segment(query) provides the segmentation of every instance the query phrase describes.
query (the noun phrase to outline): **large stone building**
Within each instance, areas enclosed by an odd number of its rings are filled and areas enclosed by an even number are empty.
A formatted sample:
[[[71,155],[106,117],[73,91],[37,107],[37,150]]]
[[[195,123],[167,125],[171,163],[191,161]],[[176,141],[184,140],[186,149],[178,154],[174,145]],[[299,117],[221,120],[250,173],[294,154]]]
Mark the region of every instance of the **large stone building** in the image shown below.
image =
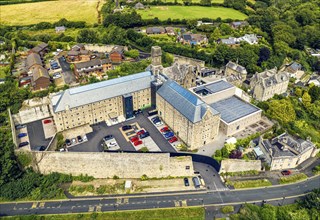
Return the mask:
[[[51,111],[52,111],[56,126],[58,131],[60,131],[84,125],[89,125],[104,121],[109,122],[107,121],[113,122],[119,120],[120,116],[126,119],[133,117],[133,110],[141,109],[151,105],[151,91],[150,87],[151,83],[155,78],[150,71],[110,80],[66,90],[56,95],[51,98],[52,107]]]
[[[223,80],[220,80],[190,89],[193,92],[213,109],[221,114],[220,131],[224,133],[225,135],[230,136],[243,130],[250,125],[255,123],[261,120],[262,110],[243,100],[242,100],[237,92],[237,88],[231,84]]]
[[[218,135],[220,116],[218,112],[205,103],[196,96],[173,81],[167,80],[157,92],[156,104],[160,116],[165,122],[182,140],[184,142],[193,150],[213,141]]]
[[[231,61],[229,61],[226,66],[225,68],[224,75],[226,78],[228,82],[230,82],[235,85],[240,86],[241,86],[244,81],[246,80],[247,76],[247,72],[246,68],[238,64],[238,62],[235,63]]]
[[[320,151],[316,147],[310,140],[299,139],[285,133],[281,135],[270,140],[265,139],[265,140],[261,137],[259,141],[259,146],[255,148],[256,156],[263,161],[269,164],[271,170],[280,170],[285,169],[296,168],[300,164],[311,157],[313,157]]]
[[[276,94],[282,94],[286,92],[287,90],[288,85],[289,81],[289,74],[285,72],[279,71],[277,71],[277,68],[276,68],[269,70],[264,70],[266,71],[260,73],[256,73],[251,79],[250,81],[250,85],[253,95],[254,98],[260,101],[265,101],[271,98]]]

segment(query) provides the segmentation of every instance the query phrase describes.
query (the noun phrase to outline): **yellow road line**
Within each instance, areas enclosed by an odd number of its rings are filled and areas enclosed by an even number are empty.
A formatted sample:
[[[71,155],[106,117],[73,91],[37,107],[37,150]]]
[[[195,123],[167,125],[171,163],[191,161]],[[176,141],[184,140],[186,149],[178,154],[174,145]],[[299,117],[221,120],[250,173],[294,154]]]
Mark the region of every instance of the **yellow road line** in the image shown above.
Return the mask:
[[[35,209],[37,207],[38,203],[39,202],[33,202],[33,205],[32,203],[31,209]]]

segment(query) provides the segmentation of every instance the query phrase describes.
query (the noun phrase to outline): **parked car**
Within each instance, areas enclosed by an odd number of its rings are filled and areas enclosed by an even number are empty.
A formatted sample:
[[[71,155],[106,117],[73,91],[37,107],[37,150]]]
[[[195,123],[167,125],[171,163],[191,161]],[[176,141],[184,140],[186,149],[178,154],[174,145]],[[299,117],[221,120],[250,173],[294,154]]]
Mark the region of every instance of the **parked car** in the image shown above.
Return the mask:
[[[151,119],[152,121],[153,122],[157,120],[160,120],[159,116],[157,116]]]
[[[146,137],[150,136],[149,132],[144,132],[146,133],[141,133],[143,134],[139,135],[140,139],[146,138]]]
[[[69,145],[70,147],[71,143],[70,139],[66,139],[66,140],[65,142],[68,147]]]
[[[139,141],[134,142],[134,146],[137,146],[142,144],[143,142],[141,140],[137,140]]]
[[[29,143],[30,142],[21,142],[19,145],[19,147],[27,146]]]
[[[46,147],[44,146],[38,146],[38,148],[37,146],[35,150],[38,151],[45,151],[46,149]]]
[[[19,135],[18,133],[18,138],[21,138],[27,136],[27,133],[20,133]]]
[[[194,184],[195,188],[200,188],[200,184],[201,186],[199,179],[197,177],[193,177],[192,180]]]
[[[106,141],[113,139],[113,135],[107,135],[103,138],[105,142]]]
[[[134,110],[133,113],[135,115],[137,115],[142,113],[141,109],[137,109],[139,110]]]
[[[172,143],[176,142],[178,140],[176,136],[173,136],[170,140],[169,138],[169,142]]]
[[[160,119],[159,121],[155,121],[154,123],[156,126],[160,126],[163,125],[162,121]]]
[[[174,133],[170,131],[170,132],[165,133],[164,136],[166,139],[172,138],[174,135]]]
[[[18,124],[17,126],[16,124],[16,129],[21,129],[26,127],[26,125],[24,125]]]
[[[185,186],[189,186],[189,181],[187,177],[185,177],[184,180],[184,184]]]
[[[161,128],[160,131],[160,132],[164,133],[170,130],[169,129],[166,125],[165,127]]]
[[[290,175],[292,172],[289,170],[285,170],[280,173],[283,175]]]
[[[140,135],[146,132],[145,130],[140,130],[135,134]]]
[[[107,144],[108,147],[112,147],[117,146],[117,143],[115,142],[111,142]]]
[[[130,141],[133,143],[139,140],[139,137],[138,136],[134,136],[130,138]]]
[[[83,140],[81,136],[77,136],[77,138],[78,142],[82,142]]]
[[[123,127],[122,125],[122,130],[125,131],[132,129],[132,126],[130,125],[124,125]]]
[[[53,121],[49,119],[45,119],[43,122],[44,124],[48,124],[52,122]]]
[[[76,139],[74,138],[71,139],[72,144],[76,144]]]

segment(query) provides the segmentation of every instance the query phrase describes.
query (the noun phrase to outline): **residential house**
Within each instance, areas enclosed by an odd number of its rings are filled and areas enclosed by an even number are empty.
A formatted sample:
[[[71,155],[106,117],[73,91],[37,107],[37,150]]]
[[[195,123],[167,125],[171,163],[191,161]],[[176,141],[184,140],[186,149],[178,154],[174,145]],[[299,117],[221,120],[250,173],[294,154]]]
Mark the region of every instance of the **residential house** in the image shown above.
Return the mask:
[[[59,26],[55,27],[55,29],[56,33],[60,33],[65,32],[66,28],[65,26]]]
[[[40,55],[37,53],[32,53],[28,55],[26,61],[26,68],[27,72],[30,72],[31,73],[34,68],[38,66],[42,66],[43,65]]]
[[[218,43],[225,44],[231,47],[235,47],[239,45],[240,42],[239,42],[237,38],[231,37],[230,37],[226,39],[220,39],[219,38]]]
[[[246,21],[234,21],[236,22],[231,22],[230,25],[233,29],[238,29],[242,28],[246,26],[248,26],[248,22]]]
[[[251,45],[256,44],[258,44],[258,38],[256,34],[245,34],[244,36],[239,38],[240,43],[242,41],[244,41],[248,43]]]
[[[37,90],[46,89],[49,87],[50,83],[50,78],[49,74],[47,70],[41,66],[36,66],[32,71],[32,75],[31,84],[34,90]]]
[[[175,31],[173,27],[166,27],[165,30],[168,35],[174,36],[175,35]]]
[[[288,87],[289,79],[289,74],[283,71],[279,71],[275,68],[270,70],[266,70],[260,73],[256,73],[251,79],[250,82],[250,86],[253,94],[253,98],[254,98],[260,101],[265,101],[271,98],[276,94],[282,94],[286,92]]]
[[[238,38],[230,37],[226,39],[219,39],[218,42],[219,43],[225,44],[232,47],[237,46],[241,43],[239,42],[246,42],[250,44],[250,45],[257,44],[258,44],[258,37],[254,34],[246,34],[243,36]]]
[[[200,20],[198,21],[197,22],[197,26],[206,25],[212,25],[215,23],[211,22],[204,22]]]
[[[235,85],[241,86],[243,81],[245,81],[247,77],[247,72],[246,68],[238,64],[238,62],[235,63],[231,61],[229,61],[226,66],[225,68],[224,75],[227,79],[228,82],[230,82]]]
[[[67,58],[69,62],[85,61],[89,61],[91,57],[90,55],[91,55],[89,51],[84,49],[85,48],[73,47],[73,49],[67,52]]]
[[[40,44],[35,47],[31,49],[31,53],[36,53],[40,55],[42,57],[46,54],[47,54],[49,50],[48,45],[49,44],[43,43]]]
[[[208,40],[206,36],[201,34],[197,34],[185,33],[187,34],[183,34],[181,39],[180,41],[184,44],[194,45],[207,44],[208,42]]]
[[[124,46],[115,46],[111,51],[109,54],[109,59],[110,59],[112,63],[121,63],[123,61],[124,57],[124,53],[125,49]]]
[[[75,45],[70,49],[76,51],[85,50],[85,46],[83,44],[79,43]]]
[[[303,68],[302,65],[296,62],[292,62],[292,63],[288,65],[285,67],[285,71],[289,73],[291,75],[289,76],[297,79],[300,80],[301,78],[304,74]]]
[[[138,2],[139,3],[136,3],[134,7],[136,10],[140,10],[145,9],[145,7],[142,3]]]
[[[166,33],[166,32],[165,28],[161,27],[149,27],[146,29],[146,33],[149,34],[162,34]]]
[[[110,60],[103,59],[105,60],[95,59],[94,60],[86,61],[87,62],[75,63],[74,66],[74,71],[77,76],[89,75],[93,73],[102,73],[112,68]]]
[[[311,84],[315,84],[313,85],[320,87],[320,76],[315,74],[311,76],[308,82],[309,86]]]
[[[312,157],[315,157],[319,151],[313,143],[309,139],[305,140],[292,136],[286,133],[284,133],[270,140],[260,137],[259,144],[258,146],[260,149],[256,151],[258,158],[265,162],[270,166],[270,170],[276,170],[291,169],[295,168],[300,164]]]

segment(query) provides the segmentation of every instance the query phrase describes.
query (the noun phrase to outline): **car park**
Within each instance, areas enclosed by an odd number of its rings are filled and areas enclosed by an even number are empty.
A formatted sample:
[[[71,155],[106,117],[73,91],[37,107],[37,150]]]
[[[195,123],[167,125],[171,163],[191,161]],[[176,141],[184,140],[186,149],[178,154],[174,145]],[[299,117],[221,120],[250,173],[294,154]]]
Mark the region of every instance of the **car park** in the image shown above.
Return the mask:
[[[45,119],[43,122],[44,124],[48,124],[52,122],[53,121],[49,119]]]
[[[169,138],[169,142],[172,143],[176,142],[178,140],[176,136],[173,136],[170,140]]]
[[[139,137],[138,136],[134,136],[130,138],[130,141],[133,143],[139,140]]]
[[[139,130],[137,133],[137,135],[140,135],[146,132],[145,130]]]
[[[69,145],[70,147],[71,143],[70,139],[66,139],[66,140],[65,142],[68,147]]]
[[[26,127],[26,125],[18,124],[17,126],[16,124],[16,129],[21,129]]]
[[[29,142],[21,142],[19,145],[19,147],[21,147],[29,145]]]
[[[134,141],[134,146],[137,146],[142,144],[142,142],[143,141],[139,140],[135,142]]]
[[[184,180],[184,184],[185,186],[189,186],[189,181],[187,177],[185,177]]]
[[[27,133],[20,133],[19,135],[18,133],[18,138],[26,137],[27,135]]]
[[[289,170],[285,170],[280,173],[283,175],[290,175],[292,172]]]
[[[81,136],[77,136],[77,138],[78,142],[82,142],[83,140]]]
[[[132,126],[130,125],[124,125],[123,127],[122,125],[122,130],[125,131],[132,129]]]
[[[143,133],[139,135],[140,139],[146,138],[146,137],[150,136],[149,132],[144,132],[146,133]]]
[[[160,129],[161,134],[162,133],[166,133],[165,132],[169,131],[169,128],[166,126]]]
[[[165,133],[164,136],[166,139],[172,138],[174,135],[174,133],[170,131],[170,132]]]
[[[44,146],[38,146],[38,148],[37,146],[35,150],[38,151],[45,151],[46,149],[46,147]]]
[[[113,135],[107,135],[103,138],[105,142],[106,141],[113,139]]]

